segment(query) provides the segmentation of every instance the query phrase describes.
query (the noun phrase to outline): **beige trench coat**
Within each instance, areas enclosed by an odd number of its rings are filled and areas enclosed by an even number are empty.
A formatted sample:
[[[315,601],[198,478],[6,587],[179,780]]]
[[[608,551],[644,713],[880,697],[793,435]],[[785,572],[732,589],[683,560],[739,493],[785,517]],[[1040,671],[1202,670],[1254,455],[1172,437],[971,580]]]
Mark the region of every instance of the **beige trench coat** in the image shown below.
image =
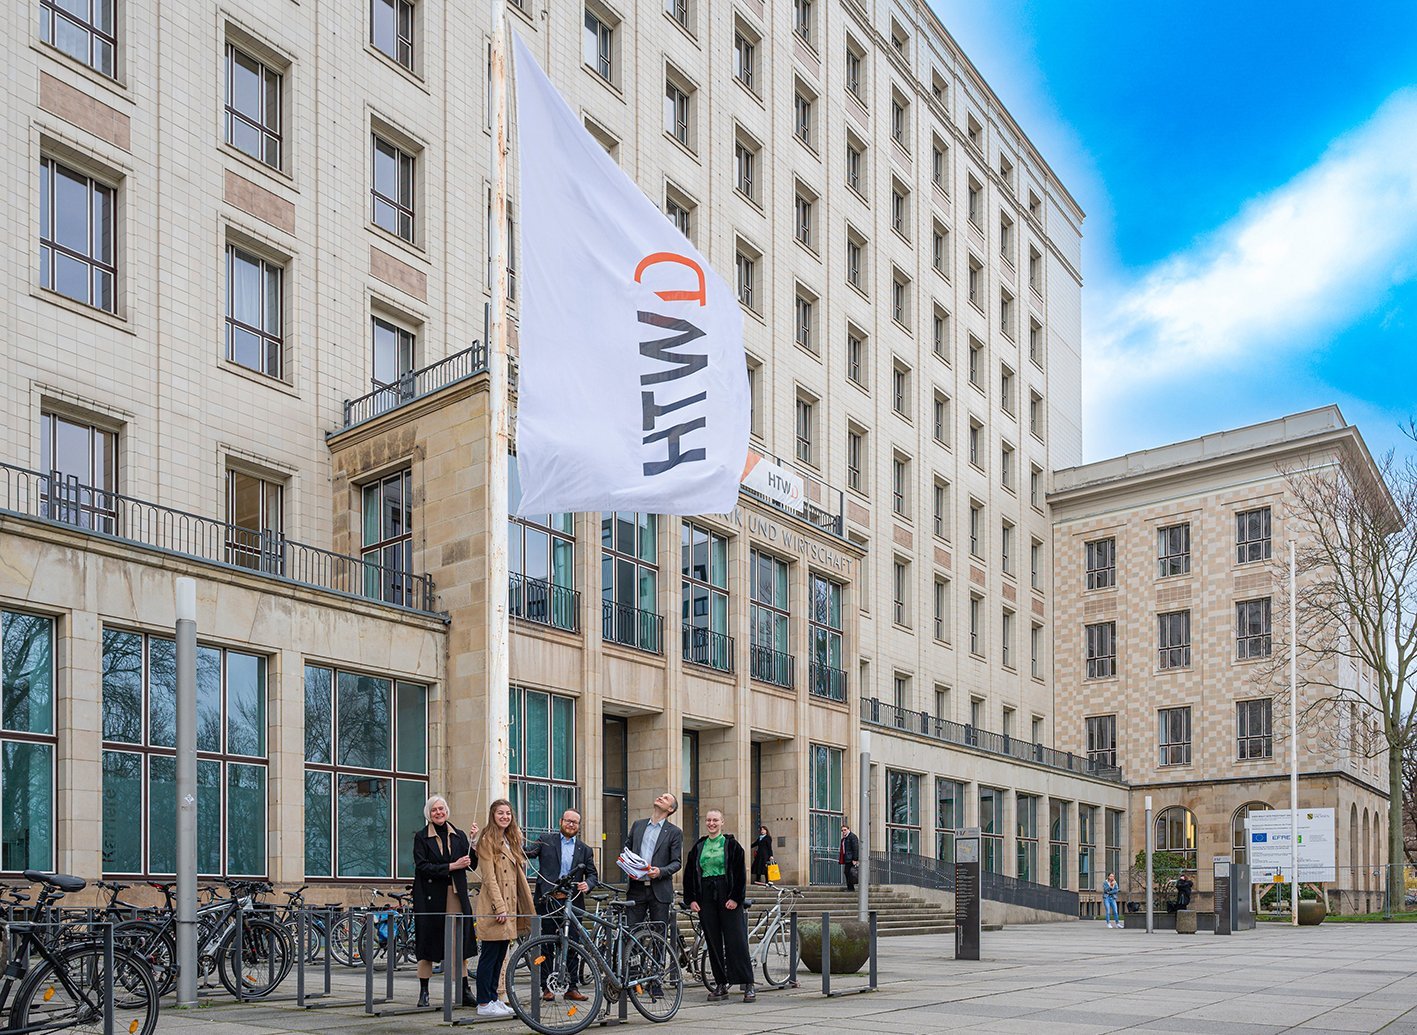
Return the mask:
[[[486,839],[481,838],[477,847],[478,859],[477,871],[481,879],[481,888],[475,905],[477,938],[481,941],[508,941],[529,934],[534,907],[531,890],[525,872],[526,860],[508,847],[494,857]],[[497,914],[505,914],[510,919],[505,923],[497,923]]]

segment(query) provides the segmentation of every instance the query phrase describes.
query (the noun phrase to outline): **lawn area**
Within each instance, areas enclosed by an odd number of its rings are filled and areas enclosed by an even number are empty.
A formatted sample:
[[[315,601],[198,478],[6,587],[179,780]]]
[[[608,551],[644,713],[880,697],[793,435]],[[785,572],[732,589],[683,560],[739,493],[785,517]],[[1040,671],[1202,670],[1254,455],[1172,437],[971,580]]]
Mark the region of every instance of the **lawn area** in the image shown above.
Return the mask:
[[[1329,913],[1323,923],[1417,923],[1417,912],[1399,912],[1387,919],[1380,913],[1351,914],[1347,915]],[[1256,918],[1259,922],[1290,923],[1290,917],[1286,912],[1276,914],[1258,914]]]

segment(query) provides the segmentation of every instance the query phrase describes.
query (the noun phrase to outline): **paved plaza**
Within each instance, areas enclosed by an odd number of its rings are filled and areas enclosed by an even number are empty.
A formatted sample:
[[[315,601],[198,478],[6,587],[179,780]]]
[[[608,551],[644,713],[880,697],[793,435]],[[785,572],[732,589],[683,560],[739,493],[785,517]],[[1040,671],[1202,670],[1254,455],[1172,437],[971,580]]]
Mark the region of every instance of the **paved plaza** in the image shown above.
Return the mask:
[[[881,941],[881,988],[875,993],[823,1000],[816,975],[803,975],[803,988],[795,992],[761,992],[757,1004],[705,1003],[702,989],[691,990],[675,1021],[655,1027],[632,1013],[629,1024],[648,1034],[712,1031],[720,1035],[824,1035],[828,1032],[870,1032],[879,1035],[924,1035],[960,1031],[1074,1035],[1125,1031],[1254,1035],[1285,1032],[1417,1033],[1417,926],[1331,925],[1297,930],[1272,924],[1229,937],[1108,930],[1097,921],[1014,927],[984,936],[983,961],[954,962],[952,936],[894,937]],[[359,1005],[302,1011],[289,1002],[239,1006],[222,998],[197,1011],[163,1010],[164,1035],[258,1035],[293,1032],[345,1032],[366,1035],[405,1035],[442,1029],[441,1011],[367,1018]],[[336,993],[351,1001],[362,998],[364,985],[346,974],[337,978]],[[412,1004],[417,986],[411,974],[396,977],[396,1000]],[[513,1020],[474,1023],[494,1033],[527,1030]],[[861,978],[836,979],[835,988],[860,985]],[[472,1011],[457,1010],[457,1016],[472,1020]],[[376,974],[381,994],[385,975]]]

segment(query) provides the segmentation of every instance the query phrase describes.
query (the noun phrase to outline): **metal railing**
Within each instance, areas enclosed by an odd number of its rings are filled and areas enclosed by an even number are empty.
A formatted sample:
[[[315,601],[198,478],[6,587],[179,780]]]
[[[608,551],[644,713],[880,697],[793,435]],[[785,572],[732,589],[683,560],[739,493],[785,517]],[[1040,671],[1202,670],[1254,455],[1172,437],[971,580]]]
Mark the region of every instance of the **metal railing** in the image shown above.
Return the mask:
[[[1123,782],[1120,767],[1099,765],[1085,756],[1059,750],[1012,736],[932,716],[928,712],[906,709],[872,698],[861,698],[861,716],[863,722],[907,732],[1043,765],[1047,767],[1119,783]]]
[[[706,628],[684,624],[682,628],[682,648],[684,661],[728,673],[734,672],[735,645],[733,637],[726,634],[714,632]]]
[[[388,384],[372,381],[373,391],[354,399],[345,400],[343,407],[343,429],[349,428],[432,393],[487,369],[488,360],[486,347],[476,340],[470,347],[424,367],[401,374],[395,382]]]
[[[434,613],[435,593],[431,577],[380,564],[374,560],[342,555],[287,539],[282,533],[251,529],[90,486],[56,472],[44,474],[0,462],[0,511],[74,528],[92,534],[309,587],[380,602],[416,612]]]
[[[795,688],[795,659],[793,655],[755,644],[750,646],[750,670],[752,679],[790,689]]]
[[[814,476],[803,471],[795,465],[768,453],[756,450],[766,459],[799,475],[807,482],[820,487],[824,502],[820,505],[810,500],[811,490],[804,496],[801,510],[793,510],[777,501],[746,486],[741,486],[741,492],[784,512],[802,519],[817,528],[840,538],[845,538],[844,527],[844,492],[829,485]]]
[[[510,617],[572,632],[579,632],[580,593],[573,589],[526,576],[520,573],[510,573],[509,578],[509,609]]]
[[[1035,883],[981,868],[980,876],[981,896],[984,900],[1076,916],[1078,908],[1078,896],[1076,892]],[[912,853],[872,851],[870,876],[873,884],[897,884],[954,891],[954,867],[951,863]]]
[[[656,654],[663,653],[663,615],[614,601],[603,601],[603,640],[620,644]]]
[[[809,691],[811,695],[833,701],[842,702],[846,701],[846,674],[844,670],[835,668],[812,661],[809,665]]]

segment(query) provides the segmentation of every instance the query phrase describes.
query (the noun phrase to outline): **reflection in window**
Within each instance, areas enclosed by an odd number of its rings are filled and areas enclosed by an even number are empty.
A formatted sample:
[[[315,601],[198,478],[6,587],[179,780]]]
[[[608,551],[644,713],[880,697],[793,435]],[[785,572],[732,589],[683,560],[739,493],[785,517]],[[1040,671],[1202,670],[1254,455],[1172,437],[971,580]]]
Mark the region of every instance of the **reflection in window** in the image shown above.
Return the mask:
[[[722,535],[687,521],[681,525],[681,567],[683,656],[686,661],[724,671],[732,671],[732,642],[729,636],[728,599],[728,538]]]
[[[50,870],[54,864],[54,768],[55,764],[54,623],[49,617],[0,610],[0,746],[0,870],[13,871],[32,869]]]
[[[511,690],[511,720],[509,757],[510,797],[526,838],[533,843],[541,834],[558,829],[561,815],[566,809],[579,807],[576,780],[575,737],[575,703],[572,698],[513,686]]]

